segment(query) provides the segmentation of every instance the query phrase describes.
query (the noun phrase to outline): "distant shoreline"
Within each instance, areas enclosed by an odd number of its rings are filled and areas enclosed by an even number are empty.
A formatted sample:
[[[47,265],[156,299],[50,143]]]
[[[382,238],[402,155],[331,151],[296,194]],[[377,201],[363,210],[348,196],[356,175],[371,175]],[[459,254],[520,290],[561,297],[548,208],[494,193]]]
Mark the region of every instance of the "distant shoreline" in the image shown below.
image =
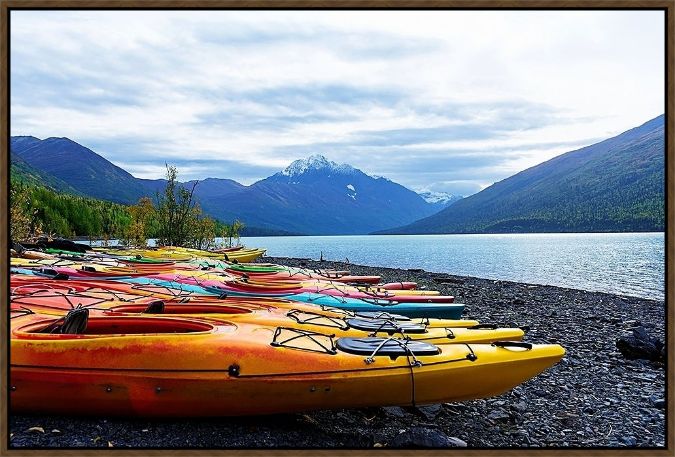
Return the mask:
[[[656,231],[646,230],[644,231],[605,231],[585,232],[581,231],[551,232],[483,232],[461,233],[436,233],[414,234],[375,234],[371,233],[357,234],[334,234],[312,235],[305,234],[283,235],[242,235],[240,239],[249,238],[258,238],[299,237],[337,237],[360,236],[416,236],[439,235],[526,235],[549,234],[614,234],[647,233],[656,233],[665,234],[665,231]],[[77,242],[88,241],[91,239],[85,236],[76,236],[69,239]],[[105,240],[102,238],[90,238],[95,242],[99,242]],[[117,240],[107,240],[110,241],[119,241]]]

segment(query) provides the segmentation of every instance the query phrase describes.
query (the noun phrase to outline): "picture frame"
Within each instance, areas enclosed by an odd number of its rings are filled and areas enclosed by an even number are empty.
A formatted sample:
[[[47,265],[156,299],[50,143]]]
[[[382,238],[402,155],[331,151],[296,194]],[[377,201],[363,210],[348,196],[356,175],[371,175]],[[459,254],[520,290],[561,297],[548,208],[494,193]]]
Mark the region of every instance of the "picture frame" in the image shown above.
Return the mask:
[[[9,254],[9,204],[10,84],[10,12],[26,9],[149,10],[194,10],[207,11],[213,9],[272,10],[297,10],[310,9],[333,10],[353,9],[362,10],[508,10],[633,10],[652,9],[665,11],[666,63],[665,87],[666,145],[666,228],[665,232],[666,274],[666,348],[675,348],[673,325],[675,270],[672,266],[675,211],[674,183],[675,169],[674,147],[675,125],[672,121],[675,105],[673,74],[675,70],[675,0],[638,1],[632,0],[551,1],[521,0],[489,2],[478,0],[432,1],[341,0],[334,2],[303,0],[251,0],[244,2],[217,0],[176,1],[164,0],[114,1],[110,0],[0,0],[0,60],[2,68],[0,75],[0,103],[4,119],[0,124],[0,180],[0,213],[5,215],[6,223],[0,225],[0,249]],[[256,417],[202,422],[197,431],[205,435],[208,443],[214,443],[224,427],[243,436],[247,433],[261,433],[261,446],[243,446],[231,448],[183,448],[176,436],[168,437],[168,446],[135,447],[133,453],[172,454],[273,454],[315,454],[319,449],[293,446],[305,429],[318,428],[331,419],[367,423],[376,413],[366,410],[353,417],[323,411],[316,417],[302,414],[266,419],[261,427]],[[666,420],[666,446],[662,449],[629,449],[608,447],[585,448],[527,448],[492,447],[433,449],[433,453],[491,455],[527,452],[536,455],[557,455],[564,452],[600,455],[617,452],[649,453],[653,455],[672,455],[675,448],[675,395],[672,390],[675,379],[675,355],[668,349],[665,370],[667,389],[665,410]],[[42,446],[19,448],[11,446],[9,398],[10,323],[9,318],[9,255],[0,257],[0,273],[5,280],[1,293],[0,326],[5,330],[0,345],[2,355],[0,393],[0,455],[41,454],[46,450]],[[384,455],[409,455],[429,452],[429,450],[387,449],[372,435],[363,438],[363,446],[343,448],[339,445],[341,438],[339,432],[333,438],[332,446],[320,450],[321,454],[336,455],[370,453],[377,452]],[[95,443],[82,443],[85,450],[74,447],[56,451],[61,454],[94,453],[113,454],[118,451],[113,440],[108,440],[104,433],[114,433],[114,427],[124,427],[124,421],[110,420]],[[280,448],[265,447],[269,434],[289,433],[289,440]],[[142,442],[142,433],[151,433],[152,423],[136,419],[134,426]],[[435,417],[418,411],[417,422],[434,423]],[[402,422],[398,414],[414,414],[398,410],[391,413],[394,425]],[[164,429],[176,434],[181,430],[178,422]],[[53,430],[57,429],[59,418],[48,421]],[[108,441],[110,447],[98,448],[99,442]],[[33,433],[45,434],[50,432],[36,423],[42,430]],[[87,419],[77,419],[74,424],[84,425]],[[96,428],[90,428],[86,433],[93,434]],[[278,429],[270,428],[272,424],[278,425]],[[355,429],[347,427],[347,434]],[[386,418],[379,418],[381,422],[386,423]],[[55,451],[47,445],[50,453]]]

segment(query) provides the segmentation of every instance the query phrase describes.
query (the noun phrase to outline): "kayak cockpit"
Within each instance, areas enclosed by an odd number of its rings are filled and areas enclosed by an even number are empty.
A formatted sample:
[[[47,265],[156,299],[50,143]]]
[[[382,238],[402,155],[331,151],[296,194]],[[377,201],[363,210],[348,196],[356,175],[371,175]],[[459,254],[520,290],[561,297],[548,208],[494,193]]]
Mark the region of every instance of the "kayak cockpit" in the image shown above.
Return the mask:
[[[32,339],[53,338],[112,336],[139,335],[158,335],[181,334],[211,333],[216,330],[215,326],[207,322],[189,319],[179,319],[167,317],[118,317],[114,316],[96,317],[89,317],[87,308],[76,308],[62,318],[45,320],[41,319],[17,328],[14,332],[15,337]],[[237,327],[233,324],[224,322],[218,322],[218,330],[232,331]]]
[[[110,309],[110,313],[134,313],[157,314],[163,314],[167,315],[176,314],[251,314],[252,310],[241,307],[213,304],[196,304],[164,303],[160,301],[155,301],[148,304],[127,304],[114,307]],[[163,307],[158,304],[163,303]]]

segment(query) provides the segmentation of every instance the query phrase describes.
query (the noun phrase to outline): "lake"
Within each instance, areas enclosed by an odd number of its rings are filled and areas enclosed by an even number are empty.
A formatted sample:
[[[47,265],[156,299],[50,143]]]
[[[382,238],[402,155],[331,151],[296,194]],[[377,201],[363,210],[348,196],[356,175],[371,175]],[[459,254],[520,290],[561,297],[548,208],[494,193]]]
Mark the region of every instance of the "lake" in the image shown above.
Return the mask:
[[[665,238],[663,233],[572,233],[568,234],[500,234],[319,236],[291,237],[244,237],[241,242],[250,247],[265,247],[269,256],[313,258],[318,260],[321,255],[327,260],[346,260],[358,264],[399,268],[420,268],[428,271],[539,284],[544,284],[663,300],[665,295]]]

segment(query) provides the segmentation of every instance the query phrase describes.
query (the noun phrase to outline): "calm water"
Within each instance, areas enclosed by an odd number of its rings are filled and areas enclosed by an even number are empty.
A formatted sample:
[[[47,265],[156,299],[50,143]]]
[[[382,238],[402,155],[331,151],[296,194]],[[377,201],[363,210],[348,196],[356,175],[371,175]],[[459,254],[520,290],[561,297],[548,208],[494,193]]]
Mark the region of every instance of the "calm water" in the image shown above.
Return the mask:
[[[511,234],[445,235],[338,236],[286,237],[253,237],[241,238],[244,244],[251,247],[265,247],[269,256],[299,257],[319,259],[322,251],[326,260],[347,260],[357,264],[403,268],[421,268],[427,271],[559,286],[664,300],[665,266],[664,233],[619,233],[615,234]]]

